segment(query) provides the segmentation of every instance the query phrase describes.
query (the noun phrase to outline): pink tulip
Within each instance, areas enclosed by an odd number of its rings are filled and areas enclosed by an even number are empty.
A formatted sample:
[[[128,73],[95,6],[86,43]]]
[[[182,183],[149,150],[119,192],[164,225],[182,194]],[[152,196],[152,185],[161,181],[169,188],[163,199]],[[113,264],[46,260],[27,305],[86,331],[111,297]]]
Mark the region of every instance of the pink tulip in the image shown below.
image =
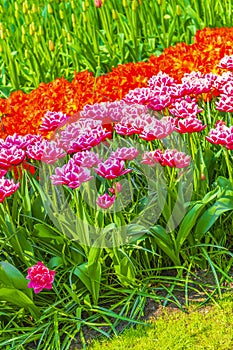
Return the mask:
[[[189,98],[184,99],[180,99],[175,102],[174,103],[172,108],[169,108],[170,113],[175,116],[181,118],[192,117],[196,117],[196,114],[200,113],[202,111],[196,103],[196,101],[195,101],[188,97]]]
[[[123,100],[128,103],[134,103],[147,105],[153,95],[153,91],[149,88],[147,87],[143,87],[141,88],[136,88],[133,90],[129,91],[126,95]]]
[[[188,118],[178,120],[177,127],[174,129],[180,133],[188,133],[199,132],[206,128],[206,125],[203,125],[201,121],[196,118],[190,117],[186,117]]]
[[[174,78],[170,77],[167,73],[164,73],[160,71],[157,75],[152,76],[148,81],[148,85],[150,89],[156,89],[159,85],[159,87],[164,86],[170,86],[174,84],[175,82]]]
[[[111,153],[111,157],[114,158],[116,158],[122,160],[132,160],[136,158],[138,156],[139,152],[136,148],[132,147],[128,148],[126,147],[122,147],[124,148],[119,148],[114,152]]]
[[[28,158],[36,160],[41,160],[43,156],[45,147],[45,141],[43,140],[39,140],[41,141],[36,141],[35,143],[28,145],[26,152]]]
[[[122,190],[122,184],[120,182],[116,182],[112,188],[108,188],[109,192],[113,194],[120,193]]]
[[[8,135],[5,140],[1,139],[0,140],[0,147],[9,148],[16,146],[20,149],[21,149],[25,150],[28,144],[30,143],[28,139],[28,135],[24,136],[19,135],[15,133],[12,135]]]
[[[4,169],[8,169],[13,165],[18,165],[24,161],[26,155],[25,151],[21,149],[16,146],[12,146],[8,148],[1,148],[0,153],[0,167]]]
[[[218,65],[219,67],[224,69],[233,70],[233,55],[229,56],[227,55],[223,57],[220,61],[219,65]]]
[[[41,131],[45,131],[47,132],[52,131],[65,124],[65,123],[69,117],[61,112],[54,112],[48,111],[43,118],[42,121],[40,128]]]
[[[154,118],[149,115],[150,114],[142,114],[135,117],[131,117],[129,116],[122,118],[122,120],[114,126],[114,128],[118,134],[126,136],[127,135],[140,134],[144,129],[144,127],[152,122]]]
[[[36,294],[43,290],[44,288],[49,290],[52,289],[52,285],[56,271],[52,270],[49,270],[42,262],[38,262],[37,264],[29,268],[28,269],[28,275],[25,277],[31,281],[28,284],[28,288],[33,288]]]
[[[207,141],[208,141],[213,144],[227,145],[227,137],[231,134],[231,130],[230,128],[226,126],[224,122],[218,121],[215,126],[215,128],[210,130],[209,135],[210,136],[206,136]]]
[[[161,139],[165,138],[172,133],[175,129],[174,118],[168,117],[163,117],[161,120],[155,119],[149,124],[145,126],[143,132],[138,136],[141,138],[148,141],[152,141],[156,139]]]
[[[158,149],[153,151],[149,151],[145,152],[142,156],[142,160],[141,163],[143,164],[147,164],[153,166],[157,163],[161,163],[162,161],[162,150]]]
[[[76,188],[80,187],[83,182],[87,182],[93,178],[93,176],[90,176],[90,170],[86,168],[77,166],[74,160],[70,158],[69,162],[62,167],[57,167],[55,170],[55,175],[50,176],[51,181],[52,180],[53,185],[66,185],[70,188]]]
[[[98,197],[97,201],[96,202],[98,206],[104,209],[107,209],[111,207],[114,203],[115,199],[115,195],[111,197],[109,194],[105,193],[104,195]]]
[[[92,105],[88,104],[84,106],[83,110],[80,112],[80,116],[83,118],[103,121],[105,123],[117,122],[121,119],[124,114],[123,110],[128,106],[125,102],[121,100],[121,101],[106,102],[96,103]]]
[[[0,180],[0,203],[1,201],[2,203],[5,198],[10,196],[19,188],[20,184],[20,183],[15,184],[12,178],[11,180],[4,178],[6,177],[1,177]]]
[[[45,140],[44,143],[44,147],[43,154],[41,158],[41,161],[46,163],[48,164],[52,164],[56,162],[57,160],[66,156],[66,152],[54,141],[49,141]]]
[[[74,162],[76,165],[88,168],[93,168],[91,167],[96,166],[102,161],[96,153],[92,151],[87,150],[85,151],[79,152],[74,154],[73,158]]]
[[[180,152],[175,149],[166,149],[163,154],[162,159],[161,165],[164,166],[174,167],[178,168],[182,168],[187,167],[190,163],[191,157],[187,155],[183,152]]]
[[[113,158],[108,158],[104,163],[100,163],[97,168],[94,169],[97,174],[107,179],[113,179],[115,178],[123,175],[126,174],[132,170],[130,169],[124,169],[125,163],[123,160],[121,160]]]
[[[102,0],[94,0],[94,3],[95,7],[99,8],[100,7],[102,6]]]
[[[230,96],[222,94],[220,99],[217,103],[216,101],[216,109],[220,111],[227,112],[233,112],[233,96]]]
[[[157,150],[149,152],[145,152],[142,157],[143,159],[141,163],[146,164],[153,166],[157,163],[159,163],[163,166],[167,166],[171,167],[182,168],[187,167],[190,163],[191,157],[187,155],[183,152],[180,152],[175,149],[166,149],[163,154],[160,149],[157,149]]]

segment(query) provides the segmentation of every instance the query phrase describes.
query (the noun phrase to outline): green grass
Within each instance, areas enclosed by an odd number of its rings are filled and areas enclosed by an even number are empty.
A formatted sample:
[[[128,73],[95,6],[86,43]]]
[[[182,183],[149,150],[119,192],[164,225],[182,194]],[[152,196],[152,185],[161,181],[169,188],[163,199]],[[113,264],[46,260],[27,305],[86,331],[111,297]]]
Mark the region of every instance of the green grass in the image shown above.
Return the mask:
[[[121,336],[115,337],[109,341],[96,341],[87,348],[91,350],[101,350],[105,349],[118,350],[132,349],[137,350],[186,350],[205,350],[233,350],[233,304],[232,297],[228,296],[217,305],[207,307],[194,311],[191,308],[188,313],[177,311],[170,313],[164,308],[163,315],[159,316],[156,320],[151,321],[148,327],[143,326],[139,326],[135,329],[130,329],[124,332]]]

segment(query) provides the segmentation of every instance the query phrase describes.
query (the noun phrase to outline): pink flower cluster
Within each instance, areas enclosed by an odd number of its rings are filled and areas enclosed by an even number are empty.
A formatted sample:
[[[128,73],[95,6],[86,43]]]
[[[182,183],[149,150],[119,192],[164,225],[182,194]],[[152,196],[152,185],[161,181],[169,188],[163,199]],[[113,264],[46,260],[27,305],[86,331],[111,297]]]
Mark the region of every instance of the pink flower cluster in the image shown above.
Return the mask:
[[[56,271],[52,270],[49,270],[42,262],[38,262],[37,264],[33,266],[28,269],[28,275],[25,277],[31,281],[28,284],[28,288],[33,288],[36,294],[42,291],[44,288],[49,290],[52,289],[52,285]]]
[[[158,150],[145,152],[142,156],[142,160],[141,163],[146,164],[153,166],[158,163],[162,165],[163,166],[182,168],[189,166],[191,158],[191,157],[187,155],[183,152],[180,152],[175,149],[166,149],[163,153],[161,149],[156,149]]]

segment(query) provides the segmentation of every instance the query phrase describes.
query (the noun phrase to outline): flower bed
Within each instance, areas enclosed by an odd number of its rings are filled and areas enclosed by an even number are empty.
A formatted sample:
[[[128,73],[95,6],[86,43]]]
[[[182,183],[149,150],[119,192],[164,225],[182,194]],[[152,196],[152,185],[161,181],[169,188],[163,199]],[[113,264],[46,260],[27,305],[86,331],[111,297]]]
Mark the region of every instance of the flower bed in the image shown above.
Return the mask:
[[[131,90],[137,87],[145,87],[149,78],[161,71],[162,71],[179,81],[185,73],[189,73],[193,71],[199,71],[203,73],[213,72],[219,75],[223,70],[217,67],[218,62],[226,55],[233,55],[232,42],[233,28],[221,28],[213,29],[207,28],[197,32],[194,44],[190,45],[182,43],[164,50],[164,53],[158,57],[152,56],[148,62],[131,63],[120,65],[107,74],[96,78],[91,73],[87,72],[76,73],[74,78],[71,83],[63,78],[59,78],[52,82],[47,84],[41,83],[37,89],[28,94],[19,91],[13,92],[9,98],[0,100],[0,109],[2,125],[0,136],[5,137],[16,132],[21,135],[29,133],[38,134],[40,124],[43,117],[48,110],[53,111],[60,111],[70,116],[82,110],[86,104],[107,101],[120,100]]]
[[[18,91],[5,100],[1,100],[2,120],[2,137],[0,141],[0,227],[1,231],[0,298],[9,309],[3,321],[6,331],[13,314],[17,322],[24,327],[24,334],[17,337],[16,345],[32,343],[46,348],[52,336],[56,348],[61,338],[67,349],[78,333],[84,345],[82,327],[87,326],[108,335],[122,322],[138,322],[148,297],[160,302],[171,300],[181,306],[172,293],[176,285],[184,287],[187,299],[190,291],[205,288],[198,282],[194,270],[210,268],[216,280],[216,289],[221,296],[221,280],[232,281],[229,272],[231,265],[231,227],[233,204],[232,152],[233,144],[232,111],[233,58],[231,44],[232,29],[207,29],[197,32],[195,44],[189,46],[182,43],[168,49],[160,56],[143,63],[120,65],[108,74],[95,79],[89,72],[78,73],[71,83],[62,78],[48,84],[42,84],[28,95]],[[27,317],[15,313],[14,307],[7,304],[23,309]],[[10,345],[10,339],[0,342],[1,346]],[[172,268],[173,274],[166,274]]]

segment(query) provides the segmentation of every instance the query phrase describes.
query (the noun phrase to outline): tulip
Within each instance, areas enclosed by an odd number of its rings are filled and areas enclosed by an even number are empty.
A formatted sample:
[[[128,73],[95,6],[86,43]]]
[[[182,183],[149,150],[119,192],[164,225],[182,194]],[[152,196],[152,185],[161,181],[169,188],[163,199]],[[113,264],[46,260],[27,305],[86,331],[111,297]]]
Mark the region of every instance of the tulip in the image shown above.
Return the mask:
[[[42,262],[38,262],[37,264],[33,266],[28,269],[28,275],[25,277],[31,281],[28,284],[28,288],[33,288],[36,294],[43,290],[44,288],[49,290],[52,289],[52,285],[56,271],[52,270],[49,270]]]
[[[115,195],[111,197],[111,196],[106,193],[103,195],[98,197],[97,201],[96,202],[98,206],[104,209],[107,209],[111,207],[114,203],[115,199]]]

